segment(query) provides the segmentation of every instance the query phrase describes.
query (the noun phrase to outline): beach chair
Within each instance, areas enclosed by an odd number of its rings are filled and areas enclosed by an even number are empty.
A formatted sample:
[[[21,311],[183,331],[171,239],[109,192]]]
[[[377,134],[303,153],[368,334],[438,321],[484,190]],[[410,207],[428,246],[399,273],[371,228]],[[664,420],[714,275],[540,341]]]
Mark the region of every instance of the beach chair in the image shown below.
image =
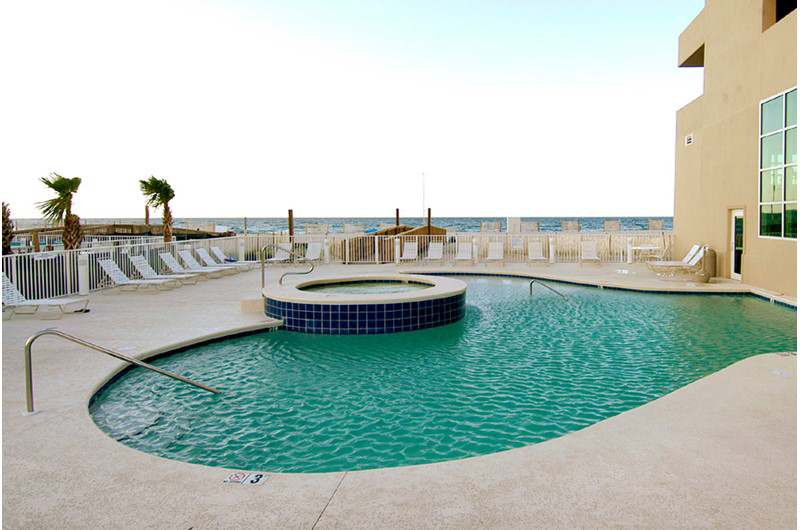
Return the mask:
[[[520,226],[520,232],[525,233],[535,233],[540,231],[540,221],[521,221]]]
[[[528,264],[537,263],[546,263],[549,267],[549,260],[543,253],[543,243],[540,241],[531,241],[528,245]]]
[[[56,318],[60,319],[64,314],[68,306],[73,305],[77,307],[72,312],[88,312],[88,298],[32,299],[26,299],[22,294],[10,280],[4,271],[2,277],[2,303],[4,319],[7,320],[13,317],[14,314],[35,314],[42,307],[53,308],[57,310],[57,314]],[[33,308],[33,312],[18,311],[23,308]],[[4,318],[7,313],[9,318]]]
[[[457,245],[457,253],[455,257],[455,262],[462,262],[467,261],[472,262],[473,259],[472,254],[472,242],[459,242]]]
[[[289,250],[279,245],[275,246],[275,253],[273,257],[265,260],[266,262],[275,263],[283,263],[291,261],[291,256]]]
[[[502,229],[502,221],[482,221],[480,224],[480,229],[481,233],[500,233]]]
[[[170,269],[174,273],[195,273],[199,274],[201,280],[206,280],[210,278],[218,278],[223,275],[223,271],[217,268],[211,268],[201,267],[189,270],[185,269],[170,252],[160,252],[159,256],[166,267]]]
[[[403,251],[400,257],[400,261],[416,261],[418,258],[418,241],[406,241],[403,245]]]
[[[571,221],[561,221],[561,232],[580,232],[580,221],[576,220]]]
[[[443,258],[443,254],[444,242],[430,242],[428,247],[428,251],[426,257],[425,255],[424,261],[437,261],[441,262]]]
[[[144,256],[138,255],[129,256],[130,261],[139,274],[145,279],[151,280],[160,279],[170,279],[177,280],[181,285],[190,284],[196,284],[198,280],[198,274],[185,273],[171,274],[165,275],[156,273],[156,272],[150,265]]]
[[[250,270],[259,264],[261,262],[257,261],[248,260],[242,261],[231,261],[231,259],[226,256],[218,246],[212,246],[211,251],[218,260],[223,263],[229,263],[234,264],[238,266],[242,265],[246,265],[250,268],[247,269]]]
[[[154,294],[162,290],[169,290],[175,288],[178,284],[178,279],[166,279],[138,280],[130,279],[118,266],[112,259],[100,259],[97,262],[113,284],[113,288],[118,289],[118,294],[125,290],[136,291],[142,289],[148,289],[152,288]]]
[[[217,270],[224,274],[235,274],[236,272],[233,268],[217,266],[215,267],[201,266],[194,258],[191,253],[191,250],[179,250],[178,254],[186,265],[190,272],[195,271],[199,272],[204,269],[209,270],[207,269]]]
[[[677,273],[689,273],[696,272],[704,266],[702,262],[707,247],[699,245],[694,245],[685,258],[681,261],[674,262],[664,261],[647,262],[648,267],[655,272],[659,274],[673,275]]]
[[[594,263],[598,265],[602,265],[602,261],[597,253],[597,242],[593,240],[580,241],[580,253],[579,262],[581,266],[586,262]]]
[[[504,263],[504,243],[501,241],[496,241],[492,242],[489,242],[489,246],[487,254],[485,260],[487,263],[494,262]]]
[[[307,246],[304,258],[305,261],[316,261],[321,258],[322,250],[322,242],[310,242]]]
[[[622,230],[621,225],[621,220],[604,220],[604,232],[619,232]]]
[[[197,248],[195,251],[202,261],[205,266],[210,267],[230,268],[236,273],[246,270],[250,270],[253,268],[250,264],[234,262],[226,262],[222,259],[223,263],[217,263],[205,248]]]

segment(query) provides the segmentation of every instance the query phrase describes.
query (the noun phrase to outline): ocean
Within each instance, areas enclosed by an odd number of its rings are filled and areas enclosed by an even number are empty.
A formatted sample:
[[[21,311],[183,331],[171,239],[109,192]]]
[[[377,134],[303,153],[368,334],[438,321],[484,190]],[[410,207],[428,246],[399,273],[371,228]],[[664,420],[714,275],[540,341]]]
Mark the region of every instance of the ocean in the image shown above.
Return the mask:
[[[581,231],[603,231],[605,220],[621,220],[622,230],[648,230],[648,219],[664,220],[664,230],[673,230],[673,217],[523,217],[521,221],[540,221],[540,231],[547,232],[561,231],[561,221],[580,221]],[[368,229],[377,228],[382,224],[395,224],[395,217],[353,217],[315,218],[299,217],[294,219],[295,233],[300,234],[304,233],[306,224],[329,224],[329,233],[341,233],[345,224],[363,224]],[[505,232],[507,219],[503,217],[432,217],[432,225],[451,229],[458,232],[479,232],[481,222],[500,221]],[[244,233],[244,218],[209,217],[207,218],[175,218],[175,227],[191,227],[204,224],[213,224],[238,233]],[[288,232],[288,218],[247,218],[247,233]],[[143,218],[85,218],[81,221],[88,224],[143,224]],[[41,219],[15,219],[16,229],[24,229],[42,225]],[[400,217],[400,223],[419,227],[428,220],[418,217]],[[160,216],[151,216],[151,223],[160,225]]]

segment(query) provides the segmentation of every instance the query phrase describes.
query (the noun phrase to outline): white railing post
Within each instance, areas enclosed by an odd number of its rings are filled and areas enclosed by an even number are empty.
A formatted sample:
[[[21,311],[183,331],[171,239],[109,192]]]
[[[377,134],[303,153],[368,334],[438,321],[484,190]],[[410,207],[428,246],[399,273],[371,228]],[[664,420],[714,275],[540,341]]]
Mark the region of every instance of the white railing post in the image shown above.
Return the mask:
[[[330,240],[326,237],[324,241],[324,263],[329,265],[330,261]]]
[[[400,248],[401,244],[400,242],[400,238],[395,237],[394,242],[394,243],[395,264],[399,266],[400,260]]]
[[[549,240],[549,260],[550,264],[554,264],[555,263],[556,251],[556,241],[554,237],[550,237]]]
[[[379,236],[375,235],[374,237],[375,243],[374,241],[375,258],[375,262],[376,264],[380,264],[379,245]]]
[[[245,261],[246,257],[245,246],[245,237],[243,236],[239,236],[237,237],[238,245],[238,260],[241,261]]]
[[[472,246],[473,246],[472,250],[473,264],[477,264],[478,262],[478,241],[477,237],[473,237],[472,240]]]
[[[344,263],[348,265],[350,258],[350,250],[349,239],[347,236],[345,239],[344,237],[345,249],[345,258]]]
[[[632,242],[632,238],[629,237],[627,240],[627,261],[628,265],[633,263],[632,247],[633,246]]]
[[[89,271],[89,257],[87,252],[81,252],[78,256],[78,287],[79,295],[83,296],[87,296],[90,290]]]

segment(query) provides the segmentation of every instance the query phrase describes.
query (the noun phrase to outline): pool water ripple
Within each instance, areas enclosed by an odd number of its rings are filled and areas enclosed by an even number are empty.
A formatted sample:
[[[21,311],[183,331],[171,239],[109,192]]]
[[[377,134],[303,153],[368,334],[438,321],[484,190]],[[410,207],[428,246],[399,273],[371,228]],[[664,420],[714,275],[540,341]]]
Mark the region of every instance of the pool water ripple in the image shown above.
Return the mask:
[[[528,445],[561,436],[643,404],[749,356],[760,353],[796,350],[796,312],[752,297],[660,295],[558,285],[569,301],[538,287],[530,298],[526,280],[469,278],[467,295],[468,309],[463,321],[437,328],[389,335],[327,336],[277,331],[210,344],[156,360],[154,364],[224,390],[216,397],[140,369],[132,369],[98,395],[91,406],[92,417],[105,432],[126,445],[161,456],[201,464],[277,472],[321,472],[400,466],[463,458]]]

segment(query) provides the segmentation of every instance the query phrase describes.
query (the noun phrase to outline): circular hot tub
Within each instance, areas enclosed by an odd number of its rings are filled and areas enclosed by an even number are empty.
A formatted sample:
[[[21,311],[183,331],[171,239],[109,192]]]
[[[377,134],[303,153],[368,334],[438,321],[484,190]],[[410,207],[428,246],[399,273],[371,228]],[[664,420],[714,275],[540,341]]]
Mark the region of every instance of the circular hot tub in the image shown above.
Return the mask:
[[[266,315],[283,321],[283,330],[322,334],[368,334],[389,333],[418,330],[452,323],[463,318],[465,310],[466,284],[459,279],[416,275],[381,275],[369,274],[317,279],[293,285],[270,285],[262,290]]]

